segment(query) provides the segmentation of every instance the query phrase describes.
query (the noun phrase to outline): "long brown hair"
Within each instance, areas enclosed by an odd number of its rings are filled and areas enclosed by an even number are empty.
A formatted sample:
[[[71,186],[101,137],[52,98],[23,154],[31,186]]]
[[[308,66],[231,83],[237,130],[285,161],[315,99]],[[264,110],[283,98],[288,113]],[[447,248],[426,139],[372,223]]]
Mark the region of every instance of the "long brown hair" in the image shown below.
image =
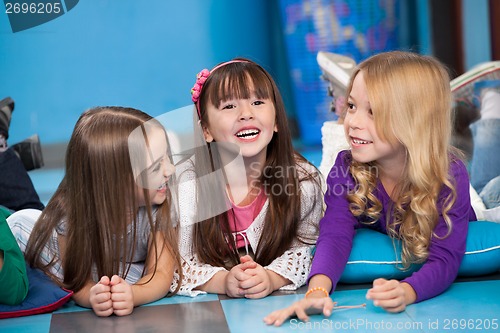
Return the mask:
[[[62,286],[76,292],[83,288],[86,282],[93,277],[93,268],[97,271],[98,276],[111,276],[116,274],[125,278],[130,266],[125,263],[135,249],[136,232],[138,207],[136,200],[137,188],[133,173],[130,156],[130,149],[138,149],[127,139],[134,129],[143,127],[147,121],[164,130],[152,117],[136,109],[119,107],[97,107],[84,112],[77,121],[66,151],[66,165],[65,176],[37,222],[30,236],[25,256],[31,266],[40,268],[57,280],[51,271],[55,258],[47,265],[43,263],[39,255],[46,245],[58,249],[57,244],[51,244],[52,235],[62,220],[66,226],[66,246],[61,264],[64,272]],[[171,196],[167,188],[167,198],[158,208],[155,221],[153,221],[152,204],[149,199],[148,190],[144,189],[145,206],[152,234],[162,231],[165,236],[165,249],[159,249],[153,236],[152,247],[148,251],[168,251],[175,260],[180,271],[180,260],[177,243],[177,234],[172,225],[171,216]],[[127,244],[127,230],[130,223],[133,236],[132,244]],[[142,145],[144,155],[147,147]]]
[[[198,104],[201,126],[208,124],[207,107],[209,103],[217,107],[224,101],[230,99],[247,99],[254,94],[257,98],[270,99],[275,107],[278,132],[274,134],[267,148],[266,160],[260,182],[269,199],[269,205],[259,243],[255,253],[255,261],[264,266],[268,265],[287,250],[295,239],[310,244],[314,241],[299,234],[298,229],[301,219],[301,192],[300,183],[307,180],[313,180],[320,192],[319,172],[311,172],[301,167],[299,162],[313,166],[294,150],[284,105],[281,95],[273,79],[265,69],[248,59],[238,58],[233,61],[218,66],[209,76],[203,86]],[[239,257],[234,240],[230,231],[228,215],[229,211],[195,224],[194,229],[194,250],[200,260],[210,265],[229,268],[239,263]],[[223,167],[213,144],[209,144],[210,156],[196,156],[195,167],[199,174],[207,174]],[[206,204],[206,199],[214,195],[226,196],[225,184],[214,184],[209,188],[197,188],[198,205]],[[199,136],[196,140],[205,145],[203,137]],[[282,189],[277,193],[272,189]],[[255,91],[250,91],[252,86]]]

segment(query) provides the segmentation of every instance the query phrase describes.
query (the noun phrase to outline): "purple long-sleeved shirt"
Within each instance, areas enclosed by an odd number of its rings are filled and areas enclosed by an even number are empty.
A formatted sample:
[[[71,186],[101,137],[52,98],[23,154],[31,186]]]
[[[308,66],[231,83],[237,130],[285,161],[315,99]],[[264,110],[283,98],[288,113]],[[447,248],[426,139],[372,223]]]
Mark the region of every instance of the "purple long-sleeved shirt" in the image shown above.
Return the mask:
[[[327,183],[328,189],[325,195],[326,211],[324,216],[320,222],[320,231],[309,279],[316,274],[324,274],[332,280],[332,293],[340,278],[350,255],[355,229],[360,228],[370,228],[386,234],[386,222],[388,210],[393,203],[380,182],[376,186],[375,195],[383,206],[379,220],[370,226],[363,224],[350,213],[346,194],[355,187],[355,182],[349,171],[350,151],[346,150],[339,153],[335,163],[328,176]],[[428,258],[421,268],[403,281],[411,285],[415,291],[417,296],[416,303],[431,298],[445,291],[456,277],[464,254],[469,221],[477,220],[470,202],[468,174],[464,164],[458,160],[452,160],[449,171],[455,182],[457,198],[448,215],[452,222],[452,232],[445,238],[432,237]],[[447,228],[441,213],[438,223],[434,230],[435,234],[441,237],[447,233]],[[443,201],[450,192],[449,188],[443,186],[438,199],[438,207],[442,206]]]

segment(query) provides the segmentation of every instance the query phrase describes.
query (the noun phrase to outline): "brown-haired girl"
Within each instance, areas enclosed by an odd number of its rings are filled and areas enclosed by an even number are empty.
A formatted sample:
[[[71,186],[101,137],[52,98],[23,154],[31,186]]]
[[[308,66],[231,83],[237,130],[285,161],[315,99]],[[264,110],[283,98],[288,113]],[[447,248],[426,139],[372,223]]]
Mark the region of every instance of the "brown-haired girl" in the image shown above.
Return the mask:
[[[135,109],[118,107],[97,107],[84,112],[77,122],[67,147],[65,176],[43,212],[35,210],[22,210],[10,216],[8,222],[30,265],[42,269],[63,287],[74,291],[73,298],[78,305],[92,308],[98,316],[129,315],[135,306],[151,302],[163,297],[168,293],[176,266],[180,263],[175,231],[171,219],[171,197],[168,185],[174,170],[170,160],[169,146],[165,130],[160,123],[147,114]]]
[[[185,277],[179,293],[193,295],[202,292],[225,294],[231,297],[262,298],[279,289],[296,289],[304,284],[310,267],[312,249],[317,235],[317,226],[322,213],[322,194],[318,170],[294,150],[283,101],[274,80],[261,66],[247,59],[236,59],[218,65],[210,71],[202,70],[192,91],[197,113],[196,117],[200,126],[199,145],[208,145],[208,155],[196,154],[180,174],[180,190],[181,252]],[[206,181],[206,176],[218,173],[223,176],[212,178],[223,182]],[[221,200],[228,204],[218,211],[216,207]]]

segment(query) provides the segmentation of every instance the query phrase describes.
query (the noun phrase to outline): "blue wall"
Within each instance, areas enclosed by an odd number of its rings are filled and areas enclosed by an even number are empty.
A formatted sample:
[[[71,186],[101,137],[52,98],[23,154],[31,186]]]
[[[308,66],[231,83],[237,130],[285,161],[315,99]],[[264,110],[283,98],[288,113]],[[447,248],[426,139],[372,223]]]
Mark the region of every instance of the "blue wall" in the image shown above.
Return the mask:
[[[38,132],[43,144],[63,142],[68,140],[77,119],[84,110],[97,105],[119,105],[137,107],[155,116],[191,103],[189,92],[199,71],[237,56],[246,56],[258,62],[271,72],[281,90],[290,115],[295,116],[295,104],[290,75],[289,57],[284,42],[281,7],[285,3],[295,2],[290,0],[188,0],[176,1],[154,0],[71,0],[76,6],[60,17],[31,29],[13,33],[4,10],[0,13],[0,97],[11,96],[17,104],[12,121],[10,143],[14,143]],[[490,54],[487,13],[487,0],[461,0],[464,7],[464,34],[466,69],[478,63],[489,60]],[[400,44],[403,49],[408,47],[425,54],[431,54],[428,0],[400,1],[403,14],[399,23],[402,28]],[[406,17],[416,12],[416,22],[410,22]],[[332,4],[344,3],[344,0],[331,0]],[[326,96],[326,82],[321,88]]]
[[[74,8],[58,18],[39,26],[13,34],[4,10],[0,14],[0,98],[10,96],[15,100],[16,106],[12,120],[9,143],[14,143],[34,133],[39,133],[43,144],[68,141],[78,116],[85,110],[95,105],[120,105],[136,107],[154,116],[191,103],[189,92],[199,71],[236,56],[245,56],[257,61],[273,74],[280,71],[279,64],[271,58],[274,37],[269,32],[273,7],[265,0],[191,0],[175,1],[153,0],[122,0],[94,1],[82,0]]]

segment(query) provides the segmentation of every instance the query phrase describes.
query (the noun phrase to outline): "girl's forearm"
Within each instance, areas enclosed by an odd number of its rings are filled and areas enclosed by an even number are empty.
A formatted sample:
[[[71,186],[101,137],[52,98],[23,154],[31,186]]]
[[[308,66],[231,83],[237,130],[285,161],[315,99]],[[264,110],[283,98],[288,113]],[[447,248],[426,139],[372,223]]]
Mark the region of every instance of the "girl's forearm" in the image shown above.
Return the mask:
[[[82,289],[77,292],[73,294],[72,298],[78,305],[83,307],[90,308],[92,307],[90,301],[90,290],[96,283],[93,281],[88,281]]]
[[[227,274],[230,272],[223,270],[225,271],[220,271],[215,274],[211,279],[204,284],[195,289],[204,291],[208,293],[225,294],[226,294],[226,280]]]
[[[151,279],[152,274],[148,274],[144,276],[136,283],[132,286],[132,290],[134,303],[134,307],[153,302],[157,300],[166,296],[170,288],[172,280],[172,275],[161,271],[157,271]]]

